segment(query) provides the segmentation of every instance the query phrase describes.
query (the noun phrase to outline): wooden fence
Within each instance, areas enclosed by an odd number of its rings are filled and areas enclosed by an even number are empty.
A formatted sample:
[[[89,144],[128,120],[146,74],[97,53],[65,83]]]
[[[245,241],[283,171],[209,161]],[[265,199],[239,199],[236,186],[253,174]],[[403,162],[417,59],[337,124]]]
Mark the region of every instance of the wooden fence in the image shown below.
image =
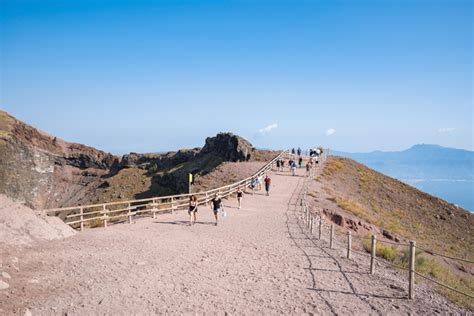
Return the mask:
[[[67,224],[76,229],[83,230],[85,225],[106,227],[110,223],[122,221],[128,221],[130,224],[135,216],[151,216],[155,218],[157,214],[164,213],[172,213],[177,210],[187,208],[189,204],[189,196],[194,195],[197,197],[199,205],[208,204],[217,193],[223,198],[230,196],[238,190],[238,188],[244,189],[250,185],[252,180],[257,177],[272,169],[278,159],[284,158],[288,155],[288,151],[283,151],[266,164],[254,174],[247,178],[234,183],[217,188],[202,192],[191,193],[132,200],[68,207],[45,210],[48,215],[53,216],[57,216],[64,220]]]

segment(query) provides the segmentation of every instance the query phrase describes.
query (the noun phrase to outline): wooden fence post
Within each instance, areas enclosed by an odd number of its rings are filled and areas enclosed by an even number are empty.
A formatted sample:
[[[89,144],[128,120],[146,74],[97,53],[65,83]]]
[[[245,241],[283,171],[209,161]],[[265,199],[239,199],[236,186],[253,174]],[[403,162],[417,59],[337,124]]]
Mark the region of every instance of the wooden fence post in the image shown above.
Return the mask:
[[[174,199],[175,198],[171,197],[171,214],[174,214]]]
[[[81,206],[80,211],[80,215],[81,213],[80,220],[81,220],[80,225],[80,231],[83,231],[84,227],[84,222],[83,209]]]
[[[330,239],[330,249],[333,249],[333,245],[334,233],[334,224],[331,224]]]
[[[107,228],[107,214],[105,213],[106,209],[105,205],[103,205],[103,214],[104,224],[104,228]]]
[[[352,242],[351,231],[348,231],[347,237],[348,237],[347,254],[347,258],[350,259],[351,259],[351,252]]]
[[[416,242],[414,241],[410,241],[410,256],[409,261],[410,259],[409,266],[409,299],[414,299],[414,291],[415,273],[415,269],[416,249]]]
[[[372,235],[371,240],[371,251],[370,268],[370,274],[374,274],[375,265],[376,249],[376,236],[374,235]]]
[[[318,239],[321,240],[322,234],[322,224],[323,220],[322,216],[320,216],[319,225],[319,234]]]
[[[310,232],[312,236],[314,232],[314,218],[315,217],[311,216],[310,225]]]

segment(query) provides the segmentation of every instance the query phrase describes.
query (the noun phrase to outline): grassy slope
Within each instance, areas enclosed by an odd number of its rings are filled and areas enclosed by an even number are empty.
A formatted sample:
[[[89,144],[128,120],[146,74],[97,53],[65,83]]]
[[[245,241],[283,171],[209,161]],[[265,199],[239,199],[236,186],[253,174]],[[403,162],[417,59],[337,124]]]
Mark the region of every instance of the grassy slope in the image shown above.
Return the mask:
[[[344,209],[348,210],[369,222],[408,239],[415,240],[420,244],[433,250],[457,256],[474,258],[474,215],[443,200],[422,192],[417,189],[392,178],[388,177],[352,160],[344,158],[330,158],[323,172],[323,181],[334,185],[331,194],[336,203]]]
[[[426,249],[441,253],[474,260],[474,214],[453,205],[441,199],[434,197],[406,184],[377,172],[348,158],[331,157],[326,164],[322,174],[317,180],[325,185],[323,189],[326,194],[326,199],[333,202],[335,206],[372,224],[396,234],[406,240],[416,240],[418,245]],[[472,273],[472,265],[451,261],[446,261],[438,257],[423,254],[417,256],[417,270],[422,273],[467,293],[472,293],[474,289],[474,279]],[[380,244],[377,248],[377,255],[401,265],[407,265],[406,253],[402,253],[396,248]],[[474,305],[469,298],[444,289],[437,289],[453,301],[473,311]],[[367,250],[369,245],[364,245]]]

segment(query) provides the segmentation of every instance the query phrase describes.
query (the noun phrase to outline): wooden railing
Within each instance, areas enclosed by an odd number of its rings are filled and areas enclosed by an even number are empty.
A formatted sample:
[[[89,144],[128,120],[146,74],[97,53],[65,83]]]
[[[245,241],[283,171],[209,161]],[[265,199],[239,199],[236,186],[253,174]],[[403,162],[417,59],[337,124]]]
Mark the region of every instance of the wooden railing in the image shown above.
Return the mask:
[[[141,199],[103,203],[51,209],[45,210],[46,213],[51,216],[57,216],[63,219],[65,223],[76,229],[83,230],[85,225],[93,227],[101,226],[106,227],[109,223],[127,220],[130,224],[134,216],[141,215],[151,215],[154,219],[158,213],[172,213],[176,210],[189,207],[189,196],[194,195],[197,197],[199,205],[208,204],[217,193],[223,198],[227,197],[236,192],[238,188],[243,189],[250,185],[251,181],[271,169],[278,159],[286,157],[288,151],[283,151],[266,164],[253,175],[237,182],[217,188],[202,192],[163,196]]]

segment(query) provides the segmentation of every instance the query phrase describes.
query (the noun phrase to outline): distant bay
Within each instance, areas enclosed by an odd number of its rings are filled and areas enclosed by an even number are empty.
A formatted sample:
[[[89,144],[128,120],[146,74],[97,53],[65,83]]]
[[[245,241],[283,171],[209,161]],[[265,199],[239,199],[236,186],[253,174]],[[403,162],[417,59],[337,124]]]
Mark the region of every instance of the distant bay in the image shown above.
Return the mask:
[[[449,202],[457,205],[474,213],[474,180],[449,180],[441,179],[437,180],[407,179],[399,179],[402,181],[415,187],[420,190],[432,195],[439,197]]]

